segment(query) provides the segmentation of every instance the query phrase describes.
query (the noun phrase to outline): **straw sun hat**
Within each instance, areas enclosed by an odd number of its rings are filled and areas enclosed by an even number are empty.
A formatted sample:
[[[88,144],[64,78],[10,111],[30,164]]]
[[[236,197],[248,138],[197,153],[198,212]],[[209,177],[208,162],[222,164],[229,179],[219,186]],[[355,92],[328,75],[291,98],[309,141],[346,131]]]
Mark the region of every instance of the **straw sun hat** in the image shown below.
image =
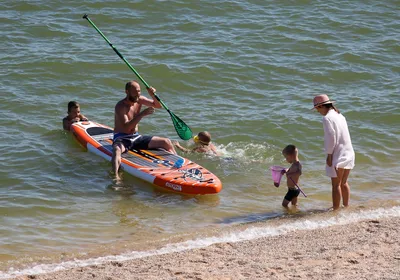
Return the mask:
[[[329,99],[329,98],[326,94],[322,94],[314,97],[313,101],[314,107],[311,109],[315,109],[318,105],[319,106],[327,104],[333,104],[335,101]]]

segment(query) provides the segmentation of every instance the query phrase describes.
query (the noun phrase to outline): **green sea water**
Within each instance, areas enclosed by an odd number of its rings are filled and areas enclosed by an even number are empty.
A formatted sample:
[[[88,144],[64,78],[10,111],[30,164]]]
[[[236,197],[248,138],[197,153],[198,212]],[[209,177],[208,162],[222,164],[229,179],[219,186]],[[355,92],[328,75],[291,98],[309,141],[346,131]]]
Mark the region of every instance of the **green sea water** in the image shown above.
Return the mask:
[[[280,205],[286,189],[274,187],[269,168],[273,165],[287,165],[280,151],[288,144],[297,145],[303,168],[301,187],[309,196],[299,198],[299,209],[304,212],[331,207],[331,187],[324,166],[322,117],[312,109],[312,97],[323,92],[330,96],[347,119],[356,155],[356,165],[350,176],[351,204],[370,208],[399,205],[400,111],[400,6],[398,1],[209,1],[54,1],[33,0],[29,1],[4,1],[0,3],[1,44],[0,61],[0,141],[0,270],[36,263],[56,261],[73,256],[98,255],[145,247],[149,239],[164,243],[194,235],[196,231],[230,227],[229,219],[263,213],[266,218],[287,214]],[[83,114],[93,121],[112,126],[114,105],[124,97],[124,84],[136,76],[82,16],[86,13],[130,63],[157,92],[170,109],[195,131],[208,130],[224,156],[220,158],[192,155],[185,155],[215,173],[224,184],[220,194],[209,196],[185,196],[164,192],[127,174],[123,176],[124,189],[114,190],[109,163],[79,146],[72,136],[62,130],[61,120],[66,114],[68,100],[80,102]],[[140,122],[140,132],[179,140],[166,110],[158,110]]]

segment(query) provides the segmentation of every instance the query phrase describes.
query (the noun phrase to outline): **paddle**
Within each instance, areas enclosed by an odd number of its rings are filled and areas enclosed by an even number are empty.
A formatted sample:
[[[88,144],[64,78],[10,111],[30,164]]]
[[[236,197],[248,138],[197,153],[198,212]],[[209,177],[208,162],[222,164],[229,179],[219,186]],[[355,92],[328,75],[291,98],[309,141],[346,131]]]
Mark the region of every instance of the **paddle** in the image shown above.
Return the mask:
[[[189,140],[192,136],[192,132],[188,125],[187,125],[178,117],[172,112],[171,112],[163,101],[159,98],[157,94],[154,93],[154,95],[158,101],[159,101],[162,106],[169,114],[171,118],[176,131],[179,137],[184,140]],[[89,18],[87,14],[86,13],[83,17],[83,18],[88,20],[88,21],[96,30],[110,46],[115,52],[126,64],[136,75],[142,82],[146,87],[147,89],[151,87],[146,83],[146,82],[140,75],[130,64],[122,55],[105,36]]]
[[[304,197],[308,197],[307,196],[302,190],[295,182],[290,176],[289,177],[291,180],[303,195]]]

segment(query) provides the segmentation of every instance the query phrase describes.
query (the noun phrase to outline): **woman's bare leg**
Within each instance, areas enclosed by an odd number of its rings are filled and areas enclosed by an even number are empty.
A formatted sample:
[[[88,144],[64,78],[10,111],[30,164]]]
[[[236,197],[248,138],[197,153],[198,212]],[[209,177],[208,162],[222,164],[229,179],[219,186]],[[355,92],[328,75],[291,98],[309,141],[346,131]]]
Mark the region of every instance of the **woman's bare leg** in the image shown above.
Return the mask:
[[[341,194],[340,181],[339,172],[337,172],[337,176],[339,176],[335,178],[331,178],[332,186],[332,194],[333,210],[335,210],[339,209],[340,205],[341,198]]]
[[[342,195],[343,206],[346,207],[349,205],[350,195],[350,187],[347,181],[351,170],[349,169],[343,169],[343,175],[340,186]]]

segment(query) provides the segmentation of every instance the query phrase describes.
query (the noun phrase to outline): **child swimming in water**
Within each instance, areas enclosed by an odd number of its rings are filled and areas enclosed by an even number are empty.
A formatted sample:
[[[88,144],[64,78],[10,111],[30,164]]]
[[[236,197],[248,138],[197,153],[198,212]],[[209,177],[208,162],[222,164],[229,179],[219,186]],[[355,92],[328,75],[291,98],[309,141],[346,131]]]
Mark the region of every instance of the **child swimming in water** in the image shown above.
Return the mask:
[[[174,144],[177,148],[184,152],[192,152],[205,153],[209,154],[220,155],[219,154],[216,148],[211,142],[211,136],[209,132],[205,131],[201,132],[200,132],[193,138],[196,146],[192,149],[189,149],[181,146],[178,141],[175,141]]]

